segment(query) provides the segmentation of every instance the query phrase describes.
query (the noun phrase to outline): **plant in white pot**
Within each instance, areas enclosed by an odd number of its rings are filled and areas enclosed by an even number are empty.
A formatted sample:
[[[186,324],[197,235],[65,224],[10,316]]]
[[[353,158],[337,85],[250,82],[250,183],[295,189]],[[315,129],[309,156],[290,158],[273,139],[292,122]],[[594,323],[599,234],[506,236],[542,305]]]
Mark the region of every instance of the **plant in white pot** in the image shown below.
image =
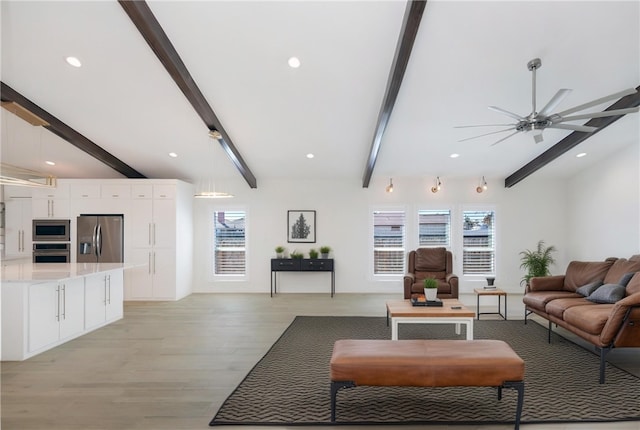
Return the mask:
[[[280,259],[284,258],[284,254],[285,248],[282,246],[277,246],[276,248],[275,246],[276,255],[277,253],[277,258]]]
[[[437,296],[437,292],[438,284],[437,280],[433,278],[428,278],[424,279],[424,288],[425,296],[427,301],[432,301],[436,300]]]

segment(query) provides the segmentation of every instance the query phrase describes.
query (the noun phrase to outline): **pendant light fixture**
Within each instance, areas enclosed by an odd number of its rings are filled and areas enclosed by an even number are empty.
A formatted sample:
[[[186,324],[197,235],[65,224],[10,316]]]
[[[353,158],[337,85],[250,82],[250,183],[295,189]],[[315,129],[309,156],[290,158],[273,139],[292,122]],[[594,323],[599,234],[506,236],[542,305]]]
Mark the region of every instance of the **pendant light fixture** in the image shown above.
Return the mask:
[[[232,194],[220,191],[216,191],[216,186],[215,179],[211,179],[203,180],[196,188],[197,192],[194,194],[194,198],[203,199],[213,199],[230,198],[234,197]],[[214,139],[217,143],[222,137],[221,133],[217,130],[209,130],[208,136],[212,139]],[[215,165],[215,155],[212,162],[212,169],[214,176],[216,172]],[[215,153],[215,147],[214,150]]]
[[[436,193],[441,190],[441,186],[442,184],[440,180],[439,175],[436,179],[435,186],[432,187],[431,190],[432,193]]]
[[[487,183],[484,176],[483,175],[480,185],[476,188],[476,192],[478,193],[482,193],[483,191],[487,190]]]

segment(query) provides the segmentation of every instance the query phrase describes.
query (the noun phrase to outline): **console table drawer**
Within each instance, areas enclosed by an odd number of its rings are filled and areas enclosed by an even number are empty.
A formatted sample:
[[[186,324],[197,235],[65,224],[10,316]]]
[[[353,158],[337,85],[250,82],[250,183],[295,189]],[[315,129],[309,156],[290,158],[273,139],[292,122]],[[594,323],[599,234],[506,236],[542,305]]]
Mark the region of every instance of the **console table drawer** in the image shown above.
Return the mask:
[[[300,259],[271,259],[271,271],[300,271],[301,269]]]
[[[303,259],[301,263],[301,271],[333,271],[333,265],[334,259]]]

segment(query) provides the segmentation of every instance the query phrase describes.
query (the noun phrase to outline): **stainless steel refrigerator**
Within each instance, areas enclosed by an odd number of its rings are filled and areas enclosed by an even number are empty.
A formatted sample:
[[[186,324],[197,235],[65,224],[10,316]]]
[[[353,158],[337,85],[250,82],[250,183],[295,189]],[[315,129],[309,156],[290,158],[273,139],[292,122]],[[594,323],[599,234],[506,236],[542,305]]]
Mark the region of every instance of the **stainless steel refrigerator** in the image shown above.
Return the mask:
[[[123,215],[105,214],[94,215],[90,214],[83,214],[77,217],[77,262],[124,262],[124,240]]]

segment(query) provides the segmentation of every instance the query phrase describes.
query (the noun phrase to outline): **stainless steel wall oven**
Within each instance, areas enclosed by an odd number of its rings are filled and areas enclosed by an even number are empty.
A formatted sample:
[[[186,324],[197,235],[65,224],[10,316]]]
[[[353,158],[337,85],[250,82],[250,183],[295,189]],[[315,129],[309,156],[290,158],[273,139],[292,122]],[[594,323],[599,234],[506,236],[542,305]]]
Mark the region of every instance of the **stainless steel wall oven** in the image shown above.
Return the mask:
[[[33,221],[32,238],[33,242],[66,242],[70,241],[70,219],[34,219]]]

